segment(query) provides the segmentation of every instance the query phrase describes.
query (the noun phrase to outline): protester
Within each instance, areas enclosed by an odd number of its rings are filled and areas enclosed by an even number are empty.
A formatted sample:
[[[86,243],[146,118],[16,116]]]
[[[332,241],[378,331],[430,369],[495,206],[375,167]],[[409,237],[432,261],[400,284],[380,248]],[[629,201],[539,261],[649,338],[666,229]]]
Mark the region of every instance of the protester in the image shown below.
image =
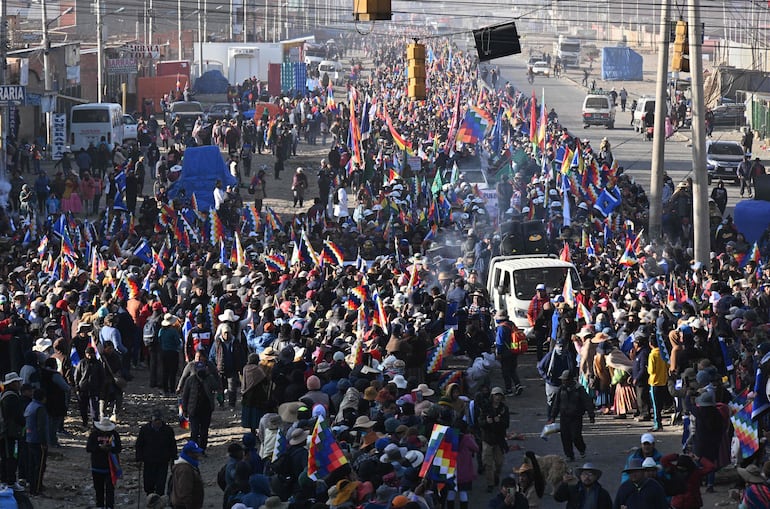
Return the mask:
[[[143,488],[146,495],[154,493],[161,495],[165,494],[169,466],[177,455],[177,447],[173,429],[164,422],[162,409],[156,409],[151,412],[150,421],[143,426],[138,433],[135,445],[135,460],[141,463],[143,478]]]
[[[115,431],[116,425],[108,418],[104,417],[94,424],[94,428],[88,438],[86,451],[90,453],[91,461],[91,469],[96,498],[96,505],[100,507],[115,508],[115,487],[113,483],[113,472],[120,468],[118,456],[122,449],[120,435]]]

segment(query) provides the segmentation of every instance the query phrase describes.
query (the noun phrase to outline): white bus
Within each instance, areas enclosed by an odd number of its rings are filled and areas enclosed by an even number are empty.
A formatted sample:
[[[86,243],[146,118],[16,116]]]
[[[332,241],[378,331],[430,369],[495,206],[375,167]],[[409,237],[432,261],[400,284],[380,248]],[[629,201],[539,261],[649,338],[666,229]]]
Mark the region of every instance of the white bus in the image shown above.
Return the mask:
[[[75,152],[83,148],[87,149],[90,143],[97,147],[103,137],[111,150],[116,145],[122,145],[124,137],[124,122],[122,109],[119,104],[109,103],[90,103],[72,107],[70,120],[70,151]]]

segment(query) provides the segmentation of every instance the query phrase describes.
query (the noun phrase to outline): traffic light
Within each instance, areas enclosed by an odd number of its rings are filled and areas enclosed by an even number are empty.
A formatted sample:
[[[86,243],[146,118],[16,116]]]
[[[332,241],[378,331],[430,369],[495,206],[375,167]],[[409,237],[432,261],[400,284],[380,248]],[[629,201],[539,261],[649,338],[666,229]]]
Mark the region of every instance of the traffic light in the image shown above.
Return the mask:
[[[688,26],[687,22],[681,20],[676,23],[675,32],[675,40],[673,46],[672,71],[688,72],[690,71],[688,31]]]
[[[426,99],[427,94],[426,89],[426,72],[425,61],[426,53],[424,45],[416,42],[407,46],[408,82],[408,95],[410,98],[422,100]]]
[[[391,0],[354,0],[354,10],[353,14],[356,21],[374,21],[391,20],[392,16],[391,5]]]

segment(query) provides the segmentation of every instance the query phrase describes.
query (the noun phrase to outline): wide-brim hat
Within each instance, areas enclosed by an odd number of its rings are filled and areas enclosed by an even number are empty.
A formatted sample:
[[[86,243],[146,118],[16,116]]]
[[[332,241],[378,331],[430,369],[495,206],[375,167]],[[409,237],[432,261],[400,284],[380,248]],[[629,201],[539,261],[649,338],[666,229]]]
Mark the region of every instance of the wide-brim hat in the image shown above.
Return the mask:
[[[600,332],[596,334],[589,340],[593,344],[600,344],[609,339],[610,339],[609,335],[603,332]]]
[[[763,478],[760,468],[756,465],[752,464],[745,468],[738,467],[737,471],[740,476],[745,482],[755,484],[760,484],[764,483],[768,480],[764,477]]]
[[[271,496],[264,501],[266,502],[257,509],[287,509],[289,505],[289,501],[285,502],[281,501],[280,497],[276,496]]]
[[[602,473],[600,469],[595,467],[592,463],[586,463],[581,467],[576,469],[576,473],[578,477],[583,471],[592,471],[596,473],[597,479],[597,480],[601,477]]]
[[[309,434],[307,430],[299,428],[296,428],[292,433],[289,442],[290,446],[305,444],[307,440]]]
[[[623,470],[623,473],[628,473],[634,471],[638,471],[645,470],[645,467],[643,466],[643,462],[641,458],[632,458],[629,462],[628,466]]]
[[[427,384],[423,383],[422,383],[417,386],[416,390],[420,392],[423,397],[429,397],[434,395],[435,391],[430,388]]]
[[[228,322],[236,322],[239,320],[239,316],[234,313],[231,309],[226,309],[223,313],[218,316],[218,320],[221,322],[227,321]]]
[[[265,348],[260,354],[260,358],[264,360],[265,359],[275,359],[277,356],[277,354],[272,346]]]
[[[170,313],[166,313],[163,318],[161,322],[161,326],[165,327],[169,327],[173,326],[176,322],[176,317]]]
[[[35,344],[32,348],[33,351],[39,352],[43,352],[47,350],[52,347],[52,341],[47,338],[40,338],[36,340]]]
[[[519,475],[533,470],[533,466],[529,463],[522,463],[522,465],[518,468],[514,468],[513,471],[515,474],[519,474]]]
[[[293,423],[297,422],[298,418],[298,410],[303,406],[305,406],[303,402],[295,401],[293,402],[288,402],[281,404],[278,408],[278,414],[281,418],[283,422],[288,423]]]
[[[353,428],[370,428],[376,425],[376,421],[372,421],[369,417],[365,415],[360,415],[362,416],[357,417],[354,424]]]
[[[116,426],[108,417],[102,417],[100,421],[94,422],[94,426],[101,431],[108,432],[113,431]]]
[[[4,386],[15,382],[19,382],[23,381],[23,378],[19,376],[17,372],[10,372],[5,375],[3,382]]]
[[[498,310],[495,315],[495,320],[506,320],[510,317],[509,316],[506,310]]]
[[[424,455],[421,451],[417,450],[410,450],[405,454],[405,458],[413,468],[419,468],[424,461]]]

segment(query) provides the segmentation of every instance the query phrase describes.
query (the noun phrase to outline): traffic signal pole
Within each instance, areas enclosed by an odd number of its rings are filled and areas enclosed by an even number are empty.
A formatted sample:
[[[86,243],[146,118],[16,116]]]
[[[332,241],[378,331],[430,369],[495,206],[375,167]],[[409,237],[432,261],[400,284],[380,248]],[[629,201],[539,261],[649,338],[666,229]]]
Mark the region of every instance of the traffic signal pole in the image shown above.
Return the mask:
[[[666,105],[667,95],[667,84],[670,18],[670,2],[664,1],[661,5],[660,29],[657,72],[652,161],[649,218],[649,228],[651,240],[660,240],[662,236],[662,198],[665,144],[665,120],[667,109]]]
[[[692,127],[693,205],[694,261],[702,263],[705,267],[709,267],[710,257],[710,224],[708,198],[708,176],[706,164],[706,141],[703,66],[702,59],[702,46],[703,28],[700,21],[700,9],[699,0],[688,0],[688,20],[690,64],[692,93]]]

